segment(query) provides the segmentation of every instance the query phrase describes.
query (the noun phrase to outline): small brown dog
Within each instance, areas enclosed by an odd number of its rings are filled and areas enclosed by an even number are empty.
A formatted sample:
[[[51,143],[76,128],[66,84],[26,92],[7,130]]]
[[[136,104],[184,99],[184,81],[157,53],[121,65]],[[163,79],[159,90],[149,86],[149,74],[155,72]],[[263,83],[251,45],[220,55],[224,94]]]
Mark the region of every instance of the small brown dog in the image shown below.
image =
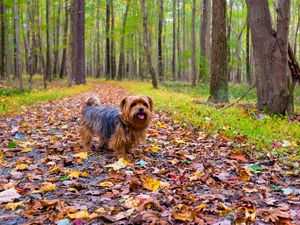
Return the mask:
[[[100,101],[96,98],[92,97],[87,100],[83,106],[82,111],[82,117],[80,133],[85,151],[89,151],[92,137],[95,135],[99,136],[101,144],[116,152],[119,157],[127,158],[126,153],[131,153],[132,147],[145,141],[147,128],[153,116],[153,102],[151,98],[147,96],[128,96],[121,101],[120,108],[116,108],[100,105]]]

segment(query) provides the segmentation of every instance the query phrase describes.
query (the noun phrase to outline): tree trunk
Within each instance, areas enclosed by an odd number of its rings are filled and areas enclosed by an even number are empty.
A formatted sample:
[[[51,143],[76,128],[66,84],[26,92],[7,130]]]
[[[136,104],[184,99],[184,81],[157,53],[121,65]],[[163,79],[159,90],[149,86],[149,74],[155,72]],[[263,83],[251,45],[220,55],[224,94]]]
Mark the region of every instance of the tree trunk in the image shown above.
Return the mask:
[[[246,0],[249,14],[249,25],[251,29],[253,48],[255,60],[255,68],[258,102],[257,106],[259,110],[263,110],[272,115],[275,114],[285,115],[292,108],[291,97],[288,87],[288,34],[289,26],[290,4],[290,0],[279,0],[278,4],[277,25],[276,33],[272,30],[271,17],[268,2],[267,0],[262,0],[258,2],[254,0]]]
[[[164,4],[163,0],[159,0],[159,9],[160,7],[159,14],[158,31],[158,77],[160,81],[163,81],[164,74],[163,63],[162,46],[162,32],[163,28],[164,12],[164,7],[163,9]]]
[[[120,45],[120,50],[119,63],[118,76],[118,80],[122,80],[125,74],[125,62],[124,49],[125,35],[127,20],[129,9],[130,4],[130,0],[127,1],[127,2],[125,11],[122,24],[122,31]]]
[[[295,56],[297,52],[297,45],[298,35],[300,23],[300,4],[298,4],[298,15],[296,28],[294,40],[294,45],[293,52]]]
[[[59,47],[60,27],[60,23],[61,5],[61,0],[58,0],[58,6],[56,18],[56,28],[54,40],[54,45],[55,43],[54,49],[53,72],[54,75],[56,76],[58,74],[59,68],[58,64],[59,58]]]
[[[180,39],[180,1],[177,1],[177,60],[178,58],[177,63],[178,64],[177,71],[177,79],[180,80],[182,79],[181,73],[181,69],[182,65],[180,58],[181,58],[181,54]]]
[[[99,78],[101,74],[101,67],[100,50],[100,0],[97,0],[96,18],[96,59],[95,66],[96,74],[96,78]]]
[[[39,0],[35,0],[36,18],[36,23],[37,29],[36,33],[37,37],[37,47],[39,52],[38,55],[40,61],[41,71],[42,69],[41,73],[45,76],[45,61],[43,53],[43,47],[41,35],[40,19],[39,8]]]
[[[105,68],[106,80],[111,79],[111,71],[110,58],[111,60],[110,53],[110,1],[108,0],[106,0],[106,54],[105,52],[106,58],[106,70]]]
[[[148,26],[147,17],[147,13],[145,5],[145,0],[140,0],[141,7],[142,11],[143,29],[144,30],[143,35],[144,43],[144,47],[147,63],[148,69],[151,76],[152,82],[152,84],[154,88],[158,88],[158,86],[156,78],[156,74],[152,64],[151,55],[149,44]]]
[[[174,82],[176,79],[176,0],[173,0],[172,13],[173,11],[172,15],[173,19],[173,31],[172,48],[172,74]]]
[[[227,49],[226,26],[226,0],[213,0],[213,12],[212,17],[213,15],[212,28],[212,48],[211,77],[209,102],[217,103],[222,102],[228,102],[228,83],[227,68],[228,64],[227,55]]]
[[[204,62],[207,56],[206,49],[207,42],[206,44],[207,36],[208,17],[208,9],[210,1],[211,0],[203,0],[202,13],[202,19],[200,35],[200,50],[201,56],[200,63],[199,78],[202,80],[204,78],[204,74],[202,74],[204,70],[203,66],[203,60]]]
[[[249,86],[252,85],[252,81],[250,69],[250,38],[249,23],[248,21],[249,19],[247,14],[247,18],[246,33],[246,76],[247,82]]]
[[[192,50],[191,63],[192,81],[192,85],[193,87],[196,86],[196,76],[197,78],[196,71],[196,40],[195,23],[196,6],[196,2],[197,1],[193,0],[192,9],[192,33],[191,38],[192,36]]]
[[[5,25],[4,9],[4,5],[3,0],[0,0],[0,35],[0,76],[1,80],[3,80],[5,76],[5,32],[6,34]]]
[[[116,63],[115,46],[115,20],[114,5],[114,1],[112,0],[110,0],[111,7],[111,78],[114,79],[115,79],[116,71]]]
[[[30,8],[31,10],[30,0],[27,0],[27,11],[26,28],[26,42],[28,57],[28,65],[27,67],[28,71],[27,71],[29,75],[29,84],[31,88],[32,86],[32,80],[34,72],[33,69],[33,62],[34,58],[33,53],[33,47],[31,41],[31,20],[32,22],[31,15],[32,17]]]
[[[84,0],[72,0],[71,4],[70,13],[70,17],[71,21],[70,25],[71,31],[70,48],[71,64],[71,72],[69,78],[69,85],[76,84],[86,84],[85,73],[85,50],[84,27],[84,20],[85,16],[84,5]]]
[[[51,82],[51,64],[50,41],[50,0],[46,0],[46,25],[47,23],[46,30],[46,71],[44,79],[44,88],[47,88],[48,82]]]
[[[60,73],[59,75],[60,79],[63,79],[64,75],[66,72],[66,56],[67,52],[68,34],[69,17],[69,13],[68,2],[70,0],[65,0],[65,18],[63,32],[63,49],[61,63],[60,69]]]
[[[186,4],[186,0],[183,0],[182,3],[182,52],[185,53],[187,47],[186,46],[186,12],[185,8]],[[185,67],[187,63],[186,62],[185,54],[183,54],[183,57],[181,59],[181,66],[182,64],[181,72],[182,78],[186,81],[188,80],[186,70],[185,72]]]
[[[16,0],[14,0],[14,40],[15,44],[14,55],[14,66],[15,78],[18,79],[20,89],[23,90],[23,86],[22,73],[20,57],[20,44],[19,29],[18,10],[18,1]]]
[[[229,42],[231,38],[232,21],[233,5],[233,0],[230,0],[229,3],[229,16],[227,24],[228,25],[227,28],[227,42]],[[230,74],[231,70],[230,64],[231,58],[231,52],[230,45],[227,45],[228,48],[227,53],[228,65],[229,63],[228,67],[229,67],[227,71],[228,81],[232,82]]]

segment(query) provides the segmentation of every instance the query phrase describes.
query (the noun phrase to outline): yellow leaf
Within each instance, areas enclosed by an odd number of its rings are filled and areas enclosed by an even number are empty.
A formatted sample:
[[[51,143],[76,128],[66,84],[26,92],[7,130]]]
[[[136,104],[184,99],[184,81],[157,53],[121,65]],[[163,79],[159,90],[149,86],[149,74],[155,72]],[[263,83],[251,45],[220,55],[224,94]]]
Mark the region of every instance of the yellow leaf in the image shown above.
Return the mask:
[[[61,166],[62,165],[57,165],[53,167],[49,170],[50,175],[51,174],[56,173],[59,168],[60,170]]]
[[[104,167],[110,167],[114,169],[115,170],[119,170],[126,167],[128,164],[129,166],[129,162],[126,160],[122,158],[121,157],[118,161],[112,164],[107,165]]]
[[[206,207],[207,204],[205,203],[201,203],[201,204],[195,207],[194,206],[194,211],[197,212],[199,212]]]
[[[156,145],[152,145],[150,149],[155,152],[159,151],[160,149],[160,147]]]
[[[25,148],[20,152],[23,153],[31,152],[33,150],[30,148]]]
[[[72,219],[83,219],[92,220],[96,218],[97,216],[98,218],[98,214],[95,213],[89,214],[87,210],[83,210],[85,211],[81,211],[74,213],[69,213],[68,216]]]
[[[202,178],[203,173],[204,172],[202,172],[198,170],[195,172],[189,177],[190,181],[193,181],[200,180],[201,176]]]
[[[74,155],[74,156],[79,158],[86,159],[88,158],[88,153],[86,152],[81,152]]]
[[[96,186],[105,187],[110,187],[114,185],[115,184],[109,181],[106,181],[102,182]]]
[[[27,170],[28,169],[28,165],[24,164],[21,164],[17,165],[15,169],[18,170]]]
[[[143,180],[143,187],[151,191],[155,191],[159,189],[160,185],[160,181],[153,178],[149,176],[144,179]]]
[[[83,172],[75,170],[67,170],[64,172],[69,173],[68,177],[72,178],[87,177],[88,177],[88,173],[87,172]]]
[[[67,188],[69,189],[65,189],[71,192],[79,193],[78,190],[77,190],[74,188]]]
[[[191,208],[183,204],[180,204],[176,206],[172,213],[172,215],[175,219],[183,221],[187,221],[191,222],[193,221],[195,217],[194,212]]]
[[[54,191],[56,186],[54,185],[56,184],[50,183],[44,183],[44,185],[38,190],[36,190],[32,191],[33,194],[38,193],[43,193],[51,191]]]
[[[19,207],[24,207],[26,206],[22,203],[24,202],[17,202],[15,203],[7,203],[5,206],[6,209],[9,210],[15,210]]]

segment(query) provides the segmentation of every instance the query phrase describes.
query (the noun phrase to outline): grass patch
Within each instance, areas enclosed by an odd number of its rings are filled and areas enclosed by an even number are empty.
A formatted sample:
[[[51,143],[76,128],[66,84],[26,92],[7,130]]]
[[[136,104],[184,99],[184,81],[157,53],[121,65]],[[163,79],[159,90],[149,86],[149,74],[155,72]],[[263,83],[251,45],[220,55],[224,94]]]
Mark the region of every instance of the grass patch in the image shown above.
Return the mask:
[[[5,93],[0,96],[0,114],[4,114],[8,112],[15,111],[19,111],[22,106],[29,106],[34,104],[48,101],[52,100],[56,100],[65,97],[70,96],[84,92],[92,89],[92,84],[85,84],[87,85],[82,85],[70,87],[63,86],[57,87],[52,87],[46,90],[32,89],[27,90],[23,92],[15,89],[9,90],[4,90],[0,91],[0,93]]]
[[[217,109],[211,106],[205,105],[194,104],[192,100],[200,99],[207,100],[207,94],[205,90],[201,94],[192,92],[192,94],[188,94],[189,86],[182,90],[174,89],[163,85],[158,91],[152,88],[151,84],[138,82],[112,82],[124,87],[132,93],[148,95],[152,96],[156,107],[154,108],[169,112],[174,119],[182,122],[189,123],[203,130],[213,134],[222,133],[231,138],[241,137],[241,136],[246,138],[247,142],[255,146],[262,151],[268,151],[272,150],[272,144],[275,142],[279,143],[285,140],[289,141],[291,144],[288,148],[293,149],[297,146],[300,135],[299,122],[289,122],[288,118],[273,117],[273,118],[267,116],[263,119],[258,119],[253,111],[242,109],[236,106],[225,109]],[[289,151],[282,151],[278,154],[285,154]],[[246,145],[244,151],[250,148]],[[300,151],[298,146],[298,155]]]

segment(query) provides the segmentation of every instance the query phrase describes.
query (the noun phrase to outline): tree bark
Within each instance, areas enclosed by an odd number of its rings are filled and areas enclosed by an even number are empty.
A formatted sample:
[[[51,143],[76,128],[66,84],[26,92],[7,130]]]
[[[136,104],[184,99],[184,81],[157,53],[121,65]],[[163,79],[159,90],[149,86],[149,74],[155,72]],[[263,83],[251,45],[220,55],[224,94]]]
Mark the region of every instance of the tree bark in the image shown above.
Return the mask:
[[[99,78],[101,74],[101,67],[100,50],[100,0],[97,0],[96,18],[96,61],[95,66],[96,74],[96,78]]]
[[[255,67],[256,81],[258,101],[257,105],[258,109],[266,112],[272,115],[277,114],[283,115],[288,114],[292,106],[291,99],[291,95],[288,88],[288,38],[290,7],[290,0],[278,0],[277,27],[277,32],[275,33],[272,28],[270,11],[268,1],[266,0],[262,0],[258,2],[254,0],[246,0],[249,14],[249,25],[251,29],[251,33],[255,60]]]
[[[31,20],[32,22],[31,15],[31,9],[30,0],[27,0],[27,11],[26,28],[26,42],[28,57],[28,65],[27,67],[28,71],[27,71],[29,75],[29,82],[30,88],[32,85],[32,80],[34,72],[33,69],[33,62],[34,58],[33,53],[33,47],[31,41]]]
[[[144,48],[147,62],[147,66],[152,80],[152,84],[154,88],[158,88],[158,84],[157,83],[155,70],[154,70],[151,58],[151,54],[149,44],[148,26],[147,17],[147,13],[145,5],[145,0],[140,0],[141,7],[142,11],[143,29],[144,30],[143,34],[144,44]]]
[[[159,0],[159,14],[158,31],[158,77],[160,81],[163,81],[164,74],[163,63],[162,46],[162,34],[163,26],[164,14],[164,10],[163,5],[164,7],[164,2],[163,0]]]
[[[173,0],[172,12],[173,22],[173,28],[172,35],[173,33],[172,46],[172,74],[174,82],[176,79],[176,0]]]
[[[4,9],[4,5],[3,0],[0,0],[0,35],[0,78],[3,80],[5,77],[5,32],[6,34],[5,25]]]
[[[206,48],[207,42],[206,44],[207,39],[207,35],[208,17],[208,9],[210,2],[210,0],[203,0],[202,13],[202,19],[200,35],[200,50],[201,56],[200,63],[199,78],[202,79],[204,78],[204,73],[203,75],[201,71],[204,71],[203,65],[203,61],[205,60],[207,56]]]
[[[60,27],[60,23],[61,5],[61,0],[58,0],[58,5],[56,19],[56,25],[54,41],[54,51],[53,70],[53,74],[56,76],[58,74],[59,68],[58,61],[59,63],[59,47]]]
[[[45,78],[45,61],[43,53],[43,47],[41,35],[40,19],[39,4],[39,0],[35,0],[36,18],[36,24],[37,28],[36,32],[37,40],[38,55],[40,62],[40,66],[42,71],[41,72],[44,76]]]
[[[111,79],[115,79],[116,73],[116,63],[115,46],[115,19],[114,6],[114,2],[115,1],[111,0],[110,1],[111,7],[110,5],[111,13],[111,61]]]
[[[86,84],[85,73],[85,50],[84,27],[85,29],[84,22],[85,15],[84,6],[84,0],[72,0],[71,5],[70,17],[71,19],[70,27],[71,29],[70,50],[71,62],[71,72],[69,78],[69,85],[76,84]]]
[[[61,63],[59,76],[62,80],[66,72],[66,56],[67,52],[68,36],[69,17],[69,12],[68,1],[70,0],[65,0],[65,18],[63,32],[63,49]]]
[[[224,102],[228,102],[228,80],[227,71],[228,67],[227,52],[226,24],[226,0],[213,0],[213,12],[212,17],[213,15],[212,28],[212,48],[211,77],[209,102],[217,103]]]
[[[20,57],[20,42],[19,29],[18,10],[18,1],[16,0],[14,0],[14,40],[15,44],[14,53],[14,67],[15,77],[18,81],[19,83],[19,87],[22,91],[24,89],[23,86],[22,73]]]
[[[180,58],[181,58],[181,54],[180,37],[180,1],[177,1],[177,60],[178,58],[177,66],[178,64],[177,69],[177,80],[181,80],[182,79],[181,70],[182,64]]]
[[[124,49],[125,35],[127,20],[129,9],[130,4],[130,0],[128,0],[126,4],[126,7],[125,12],[123,17],[122,28],[121,38],[120,45],[120,50],[119,63],[118,76],[118,80],[122,80],[125,74],[125,62]]]
[[[250,67],[250,34],[249,23],[248,21],[249,19],[247,14],[247,18],[246,33],[246,76],[247,82],[249,86],[252,85],[252,81]]]
[[[51,82],[51,58],[50,47],[51,49],[50,42],[50,0],[46,0],[46,25],[47,23],[46,30],[46,71],[44,81],[44,88],[47,88],[48,82]]]
[[[195,23],[196,6],[196,2],[197,1],[193,0],[192,7],[192,36],[191,34],[192,40],[192,50],[191,63],[192,81],[192,85],[193,87],[196,86],[196,76],[197,78],[196,71],[196,40]]]
[[[109,79],[111,79],[111,71],[110,58],[111,60],[110,53],[110,1],[108,0],[106,0],[106,34],[106,54],[105,52],[106,57],[105,72],[107,81]]]

